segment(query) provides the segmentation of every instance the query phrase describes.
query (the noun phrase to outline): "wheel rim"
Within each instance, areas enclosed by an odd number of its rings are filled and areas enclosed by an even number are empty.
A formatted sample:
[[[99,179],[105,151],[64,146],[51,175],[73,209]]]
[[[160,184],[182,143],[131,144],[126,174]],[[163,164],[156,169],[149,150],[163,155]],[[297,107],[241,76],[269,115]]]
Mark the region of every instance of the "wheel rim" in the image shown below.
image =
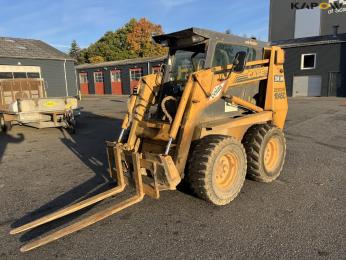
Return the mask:
[[[227,153],[221,156],[217,162],[217,165],[215,175],[215,183],[218,189],[222,190],[223,191],[229,190],[229,189],[233,184],[235,180],[237,174],[238,168],[238,162],[237,158],[233,153],[229,152],[227,152]]]
[[[271,137],[268,141],[265,148],[264,153],[264,166],[268,172],[274,171],[278,165],[278,164],[280,160],[280,141],[278,137]]]

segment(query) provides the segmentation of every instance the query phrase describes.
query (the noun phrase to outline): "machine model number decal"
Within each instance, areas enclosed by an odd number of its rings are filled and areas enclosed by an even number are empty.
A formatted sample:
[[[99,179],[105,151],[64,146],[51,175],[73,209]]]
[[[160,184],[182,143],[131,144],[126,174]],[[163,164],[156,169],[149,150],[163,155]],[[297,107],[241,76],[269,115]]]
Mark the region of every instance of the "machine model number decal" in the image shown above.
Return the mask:
[[[225,84],[225,82],[222,82],[222,83],[216,86],[213,90],[210,95],[209,100],[213,99],[219,96],[222,91],[223,88]]]
[[[282,92],[280,93],[274,93],[275,100],[276,99],[285,99],[286,98],[286,94]]]
[[[274,98],[277,99],[286,99],[286,93],[285,89],[274,89]]]
[[[274,82],[284,82],[284,76],[282,75],[275,75],[274,78]]]

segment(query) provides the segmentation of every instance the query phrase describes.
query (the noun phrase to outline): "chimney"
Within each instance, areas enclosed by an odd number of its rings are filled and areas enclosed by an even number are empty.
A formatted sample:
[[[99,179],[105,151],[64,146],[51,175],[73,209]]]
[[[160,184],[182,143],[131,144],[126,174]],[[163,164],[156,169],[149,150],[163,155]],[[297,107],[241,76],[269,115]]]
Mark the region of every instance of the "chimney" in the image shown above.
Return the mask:
[[[334,25],[333,28],[333,36],[336,37],[338,36],[338,30],[340,26],[338,25]]]

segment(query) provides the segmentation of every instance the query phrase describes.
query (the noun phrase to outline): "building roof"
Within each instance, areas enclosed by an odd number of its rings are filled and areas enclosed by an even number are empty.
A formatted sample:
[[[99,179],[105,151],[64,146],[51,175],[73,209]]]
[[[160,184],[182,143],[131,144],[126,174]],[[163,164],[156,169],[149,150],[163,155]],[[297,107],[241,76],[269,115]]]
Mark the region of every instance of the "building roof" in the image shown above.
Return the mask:
[[[341,43],[346,42],[346,33],[342,34],[339,34],[335,36],[333,35],[318,36],[294,39],[289,40],[275,41],[272,42],[271,45],[277,45],[283,48],[289,48],[305,46],[322,45],[326,44],[330,44]]]
[[[17,58],[45,59],[62,60],[74,60],[73,58],[40,40],[27,39],[6,37],[0,37],[0,57]]]
[[[111,66],[128,65],[141,63],[154,62],[158,61],[158,62],[162,61],[167,57],[165,56],[161,56],[163,57],[158,57],[140,58],[130,59],[115,61],[104,62],[100,63],[88,64],[83,64],[76,66],[76,69],[85,69],[92,68],[107,67]]]

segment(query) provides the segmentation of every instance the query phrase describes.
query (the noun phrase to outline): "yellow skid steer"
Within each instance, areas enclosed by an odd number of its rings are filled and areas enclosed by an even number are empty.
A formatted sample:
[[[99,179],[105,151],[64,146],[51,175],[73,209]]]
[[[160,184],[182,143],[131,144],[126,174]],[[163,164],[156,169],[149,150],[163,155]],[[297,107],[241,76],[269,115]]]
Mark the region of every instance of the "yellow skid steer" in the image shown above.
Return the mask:
[[[134,184],[136,191],[135,195],[126,200],[76,222],[71,225],[23,246],[20,251],[26,251],[36,248],[88,226],[143,200],[145,195],[158,199],[161,191],[176,189],[177,185],[183,181],[197,197],[217,205],[225,205],[231,202],[239,193],[247,176],[261,182],[272,182],[279,176],[283,167],[286,151],[286,144],[283,132],[288,107],[283,66],[284,62],[284,51],[278,47],[267,47],[258,41],[196,28],[153,37],[155,42],[169,48],[169,55],[160,73],[142,77],[130,98],[118,142],[107,142],[110,176],[116,180],[118,186],[107,191],[12,230],[11,235],[29,230],[87,207],[123,191],[127,185]]]

